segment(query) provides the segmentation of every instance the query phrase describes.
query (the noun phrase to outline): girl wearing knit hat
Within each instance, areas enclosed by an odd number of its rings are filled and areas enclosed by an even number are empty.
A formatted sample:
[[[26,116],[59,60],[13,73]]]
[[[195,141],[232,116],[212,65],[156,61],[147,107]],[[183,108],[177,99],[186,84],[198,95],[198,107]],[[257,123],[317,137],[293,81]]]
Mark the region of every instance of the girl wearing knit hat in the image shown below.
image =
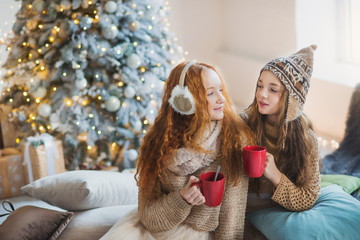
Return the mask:
[[[311,208],[320,194],[320,180],[318,146],[317,138],[302,110],[309,87],[313,64],[313,53],[317,46],[313,45],[299,51],[291,56],[276,58],[269,62],[262,69],[257,84],[255,98],[253,102],[246,111],[246,120],[248,125],[253,131],[258,145],[265,146],[267,150],[264,172],[262,178],[253,178],[249,180],[249,188],[247,212],[251,212],[260,209],[268,208],[278,204],[291,211],[303,211]],[[262,235],[247,222],[245,232],[248,239],[256,239],[255,235]]]
[[[246,203],[248,184],[248,177],[244,174],[242,160],[242,147],[250,143],[250,130],[235,111],[221,77],[217,70],[212,66],[203,63],[192,62],[178,64],[170,74],[165,86],[161,107],[155,121],[144,138],[140,148],[136,174],[139,188],[139,200],[138,213],[133,213],[112,228],[102,239],[113,239],[120,235],[124,239],[197,239],[243,239]],[[198,187],[192,184],[199,181],[199,176],[203,173],[216,170],[219,165],[225,177],[225,189],[221,205],[214,207],[205,206],[205,199]]]

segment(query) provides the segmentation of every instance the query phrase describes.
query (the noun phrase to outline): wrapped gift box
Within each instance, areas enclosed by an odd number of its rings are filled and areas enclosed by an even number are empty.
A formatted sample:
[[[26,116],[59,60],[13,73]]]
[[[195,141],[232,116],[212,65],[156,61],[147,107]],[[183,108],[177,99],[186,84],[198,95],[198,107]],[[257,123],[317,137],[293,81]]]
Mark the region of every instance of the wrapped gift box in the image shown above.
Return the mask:
[[[8,155],[4,155],[0,156],[0,199],[21,195],[25,194],[21,190],[22,186],[26,185],[26,177],[23,164],[23,158],[21,153],[18,150],[16,154]]]
[[[17,137],[15,125],[11,122],[10,122],[8,117],[12,110],[11,106],[6,106],[8,105],[1,104],[0,107],[0,129],[1,127],[0,136],[1,139],[0,142],[1,147],[7,148],[10,147],[14,147],[16,143],[16,137]]]
[[[41,138],[44,136],[43,134],[38,137],[28,138],[28,142],[22,145],[22,151],[24,155],[25,170],[26,179],[30,182],[34,181],[43,177],[56,174],[61,173],[66,171],[62,143],[60,140],[56,140],[47,134],[46,138]],[[35,142],[39,143],[41,139],[43,144],[32,144]]]
[[[110,167],[105,167],[100,170],[103,171],[108,171],[115,172],[119,172],[119,168],[116,166],[108,166]]]

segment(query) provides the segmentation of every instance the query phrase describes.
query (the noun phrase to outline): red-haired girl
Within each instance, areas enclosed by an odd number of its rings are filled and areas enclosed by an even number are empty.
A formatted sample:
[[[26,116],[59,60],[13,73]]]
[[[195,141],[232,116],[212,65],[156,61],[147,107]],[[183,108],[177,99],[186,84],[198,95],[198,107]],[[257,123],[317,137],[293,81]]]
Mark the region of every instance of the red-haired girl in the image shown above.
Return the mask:
[[[248,179],[243,172],[242,155],[242,147],[249,143],[250,135],[248,128],[236,112],[220,75],[214,67],[203,63],[192,62],[178,64],[170,74],[165,87],[161,107],[155,121],[144,138],[140,148],[136,174],[139,188],[138,224],[136,226],[143,229],[132,236],[142,239],[212,239],[242,239],[243,237]],[[198,187],[191,184],[198,182],[200,174],[210,171],[215,171],[219,164],[225,177],[225,190],[221,205],[217,207],[209,207],[205,205],[205,199]]]

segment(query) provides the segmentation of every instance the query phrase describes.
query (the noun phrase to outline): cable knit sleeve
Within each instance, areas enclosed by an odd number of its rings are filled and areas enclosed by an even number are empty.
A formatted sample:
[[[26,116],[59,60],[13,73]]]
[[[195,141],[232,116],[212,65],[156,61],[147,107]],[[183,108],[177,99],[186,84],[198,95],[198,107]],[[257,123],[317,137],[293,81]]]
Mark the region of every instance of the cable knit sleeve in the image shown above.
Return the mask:
[[[312,133],[311,136],[312,146],[314,146],[310,154],[307,162],[309,171],[308,176],[311,177],[304,186],[300,187],[296,186],[293,182],[291,182],[283,173],[281,177],[280,183],[277,187],[271,199],[276,202],[282,206],[292,211],[302,211],[310,209],[318,198],[320,191],[320,179],[319,164],[318,143],[315,134]]]
[[[240,183],[236,186],[231,185],[227,185],[227,189],[224,193],[224,195],[220,211],[219,224],[215,231],[215,239],[223,239],[221,240],[230,239],[243,239],[244,232],[245,214],[247,197],[248,183],[248,177],[243,172],[243,178]]]
[[[160,199],[148,201],[145,203],[139,203],[139,208],[141,205],[142,209],[140,212],[140,220],[145,227],[149,230],[153,232],[157,232],[169,230],[181,224],[186,219],[189,214],[191,210],[192,206],[188,204],[183,200],[178,191],[175,191],[168,194],[164,194]]]

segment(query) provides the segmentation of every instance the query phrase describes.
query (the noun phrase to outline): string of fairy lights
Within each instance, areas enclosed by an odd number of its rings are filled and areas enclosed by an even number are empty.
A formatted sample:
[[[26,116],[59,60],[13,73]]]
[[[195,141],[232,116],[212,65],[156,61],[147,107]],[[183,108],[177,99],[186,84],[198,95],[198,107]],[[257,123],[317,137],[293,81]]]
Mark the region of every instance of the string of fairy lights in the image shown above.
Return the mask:
[[[1,69],[0,92],[10,104],[15,103],[17,99],[11,93],[20,93],[22,104],[29,106],[35,103],[37,107],[30,109],[24,120],[35,130],[41,132],[54,129],[51,119],[51,107],[48,102],[50,97],[61,88],[56,82],[45,83],[49,86],[41,86],[32,91],[29,86],[47,79],[51,70],[44,59],[58,43],[64,39],[67,33],[61,24],[57,24],[57,21],[50,23],[28,19],[24,27],[29,32],[34,31],[43,32],[50,27],[51,33],[39,43],[30,38],[24,38],[24,42],[15,46],[6,41],[13,36],[11,29],[16,22],[11,20],[4,22],[5,26],[0,26],[0,53],[3,60],[10,51],[16,51],[18,47],[26,51],[27,55],[21,55],[7,66],[7,71],[3,66]],[[106,100],[101,93],[90,96],[88,82],[76,79],[75,85],[80,90],[77,95],[64,98],[63,107],[71,107],[75,105],[88,106],[90,102],[100,106],[111,114],[121,108],[126,108],[130,102],[122,101],[117,97],[111,97]],[[111,22],[108,16],[100,14],[93,1],[89,0],[85,13],[74,12],[70,17],[73,24],[85,31],[89,30],[94,24],[99,24],[100,21]],[[125,89],[124,94],[127,99],[135,99],[139,102],[147,101],[151,107],[149,111],[150,115],[157,115],[156,109],[159,105],[157,96],[149,94],[150,99],[139,94],[119,76],[112,75],[113,85]],[[13,2],[11,8],[15,10],[10,14],[14,20],[17,11],[22,8],[37,12],[45,17],[49,14],[46,8],[40,12],[35,0],[32,4],[21,5],[17,2]],[[127,58],[127,66],[145,74],[149,71],[150,66],[142,65],[139,55],[133,54]],[[177,43],[179,39],[175,37],[162,42],[161,48],[176,56],[181,52],[185,57],[189,53],[180,47],[174,48],[173,42]],[[170,10],[169,1],[164,1],[165,6],[160,11],[159,16],[155,13],[150,20],[161,19],[163,31],[169,31],[170,24],[164,11]],[[146,116],[132,128],[145,134],[154,117],[149,118]],[[110,24],[109,28],[104,29],[101,33],[105,38],[110,39],[120,31],[117,25]],[[57,14],[68,11],[71,6],[71,1],[62,1],[57,6]],[[151,10],[152,5],[147,5],[145,10],[137,11],[137,3],[131,5],[138,17],[144,16],[147,10]],[[128,25],[129,30],[134,32],[139,29],[140,24],[136,19]],[[96,48],[105,54],[112,47],[99,43]],[[18,77],[20,71],[32,73],[33,77],[25,79]],[[65,69],[61,74],[61,79],[69,79],[70,72]],[[103,131],[92,124],[90,128],[99,135],[103,135]],[[107,1],[105,5],[109,13],[115,1]],[[51,120],[41,125],[37,120],[39,116]],[[95,73],[92,77],[101,84],[101,73]],[[149,87],[155,89],[159,88],[159,81],[153,81]],[[180,61],[184,61],[184,58],[178,59],[174,58],[168,62],[173,65]],[[152,21],[148,21],[147,30],[152,31],[156,26],[151,25]],[[117,55],[122,56],[125,52],[120,48],[115,51]],[[136,49],[140,45],[138,41],[134,41],[130,44]],[[79,62],[71,67],[75,70],[82,68]],[[141,82],[145,83],[149,80],[143,74],[140,78]],[[94,112],[87,112],[88,119],[94,119]],[[81,52],[84,47],[80,41],[76,47]],[[78,139],[87,140],[87,135],[79,134]],[[160,61],[151,68],[159,68],[163,67]],[[74,125],[81,126],[81,121],[74,121]],[[113,115],[114,121],[118,121],[118,116]],[[90,144],[86,147],[90,150],[94,147]],[[115,147],[118,143],[114,142],[110,145]],[[21,139],[17,138],[15,143],[19,143]],[[1,60],[0,65],[4,65],[5,61]],[[154,50],[150,50],[150,54],[155,54]],[[136,113],[130,111],[130,117]],[[19,108],[13,107],[16,113]],[[125,15],[133,14],[125,11]],[[148,35],[148,41],[153,41]],[[12,81],[2,81],[10,78]],[[97,114],[104,115],[103,111]]]
[[[331,153],[335,151],[339,148],[339,143],[337,140],[333,139],[330,137],[318,136],[318,140],[320,156],[322,158],[326,156],[326,155]]]

